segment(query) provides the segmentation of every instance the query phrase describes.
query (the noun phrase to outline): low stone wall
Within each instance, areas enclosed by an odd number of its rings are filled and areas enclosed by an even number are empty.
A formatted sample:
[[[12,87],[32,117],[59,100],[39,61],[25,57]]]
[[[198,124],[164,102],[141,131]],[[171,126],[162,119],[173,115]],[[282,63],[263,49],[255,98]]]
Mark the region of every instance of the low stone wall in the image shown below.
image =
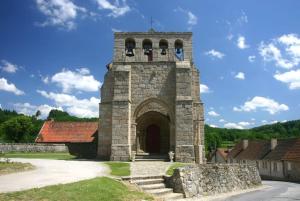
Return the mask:
[[[168,179],[167,184],[168,186],[173,188],[174,192],[183,193],[187,197],[192,197],[196,196],[199,197],[208,195],[212,195],[220,193],[224,193],[237,190],[241,190],[251,188],[256,186],[261,185],[261,179],[258,172],[256,166],[244,164],[205,164],[201,165],[192,165],[180,168],[175,169],[173,175]]]
[[[0,152],[41,152],[68,152],[68,147],[63,144],[49,144],[31,143],[0,143]]]

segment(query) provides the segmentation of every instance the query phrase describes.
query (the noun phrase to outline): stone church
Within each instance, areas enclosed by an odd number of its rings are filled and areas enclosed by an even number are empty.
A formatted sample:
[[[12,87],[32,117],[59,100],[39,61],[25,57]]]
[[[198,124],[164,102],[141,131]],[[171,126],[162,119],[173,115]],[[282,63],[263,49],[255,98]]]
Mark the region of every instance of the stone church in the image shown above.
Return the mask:
[[[199,78],[199,72],[193,62],[192,52],[192,32],[157,32],[151,30],[147,32],[118,32],[114,34],[114,50],[113,61],[107,67],[107,71],[101,91],[100,116],[100,127],[98,131],[98,157],[115,161],[129,161],[132,154],[153,156],[166,155],[171,151],[175,153],[175,161],[203,163],[204,159],[204,127],[203,104],[200,99]]]

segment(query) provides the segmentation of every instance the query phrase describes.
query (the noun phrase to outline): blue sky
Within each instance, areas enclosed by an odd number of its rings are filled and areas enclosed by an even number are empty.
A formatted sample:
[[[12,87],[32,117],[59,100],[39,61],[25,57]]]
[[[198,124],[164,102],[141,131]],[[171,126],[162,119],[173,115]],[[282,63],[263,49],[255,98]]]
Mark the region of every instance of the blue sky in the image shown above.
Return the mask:
[[[213,0],[184,0],[147,1],[121,0],[117,1],[105,0],[1,0],[0,5],[0,102],[2,109],[13,109],[22,113],[32,115],[39,109],[42,113],[42,117],[46,117],[50,109],[57,108],[80,117],[98,116],[98,104],[100,100],[99,88],[103,80],[106,69],[105,65],[112,60],[113,31],[147,31],[150,27],[150,19],[152,15],[154,29],[158,31],[193,31],[194,60],[200,71],[201,87],[201,98],[205,105],[205,122],[213,126],[232,128],[248,128],[279,121],[299,119],[300,113],[300,0],[251,0],[246,1],[234,0],[225,1]]]

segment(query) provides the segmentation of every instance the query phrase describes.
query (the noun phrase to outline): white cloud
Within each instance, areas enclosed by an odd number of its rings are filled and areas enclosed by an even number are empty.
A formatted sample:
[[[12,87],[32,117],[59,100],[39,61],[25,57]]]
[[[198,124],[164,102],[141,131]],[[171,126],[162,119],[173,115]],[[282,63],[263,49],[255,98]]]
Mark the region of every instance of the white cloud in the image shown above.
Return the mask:
[[[274,39],[270,43],[266,44],[262,41],[258,49],[260,54],[266,62],[271,62],[271,61],[275,62],[275,65],[283,68],[288,69],[292,68],[296,66],[300,63],[300,38],[295,34],[286,34]]]
[[[212,50],[205,52],[205,54],[213,58],[216,58],[221,59],[226,55],[224,53],[217,51],[213,49]]]
[[[214,111],[210,111],[209,110],[208,115],[215,117],[217,117],[221,115],[219,114]]]
[[[61,93],[46,92],[46,91],[39,90],[36,92],[40,93],[43,96],[49,99],[54,101],[56,105],[65,109],[69,114],[74,115],[80,117],[98,117],[99,113],[99,105],[100,99],[93,97],[89,99],[79,99],[72,95],[65,94]]]
[[[42,22],[37,25],[44,26],[56,26],[64,28],[68,30],[73,30],[76,26],[75,20],[77,17],[79,12],[85,13],[86,9],[82,7],[80,7],[76,5],[70,0],[36,0],[37,6],[40,12],[41,12],[47,17],[46,21]]]
[[[243,11],[242,10],[242,15],[237,19],[237,23],[239,23],[241,25],[245,23],[248,23],[248,18],[245,12]]]
[[[275,79],[280,81],[289,85],[289,89],[293,90],[294,89],[300,89],[300,69],[296,70],[294,70],[283,73],[278,73],[274,75],[274,77]]]
[[[53,107],[46,104],[41,105],[37,106],[36,105],[32,105],[29,103],[16,103],[14,104],[13,105],[15,110],[19,113],[20,113],[31,116],[37,114],[35,113],[39,110],[41,113],[41,115],[37,118],[43,119],[47,118],[47,117],[49,113],[52,109],[62,110],[62,108],[60,107]]]
[[[224,127],[227,128],[242,129],[244,129],[249,126],[255,124],[253,123],[242,121],[237,123],[229,122],[224,124]]]
[[[0,78],[0,90],[4,90],[5,91],[14,93],[16,95],[21,95],[25,94],[24,92],[20,90],[12,83],[8,83],[8,81],[4,78]]]
[[[244,129],[244,127],[238,124],[229,122],[223,125],[225,126],[223,127],[228,128],[230,128],[233,129],[231,128],[236,129]]]
[[[224,119],[220,119],[219,122],[221,123],[226,122]]]
[[[109,10],[111,12],[108,15],[108,16],[116,18],[124,15],[130,11],[131,10],[129,6],[127,4],[126,0],[120,0],[122,1],[117,0],[113,3],[111,3],[107,0],[96,0],[98,4],[99,9]]]
[[[62,89],[64,93],[68,93],[72,91],[74,89],[91,92],[94,91],[98,91],[98,90],[101,85],[101,83],[95,79],[93,75],[90,75],[90,71],[86,68],[81,68],[74,71],[73,71],[66,69],[62,69],[62,71],[52,76],[51,81],[51,82],[55,83],[59,86],[63,88]]]
[[[122,32],[122,30],[114,28],[110,29],[113,31],[111,32]]]
[[[235,76],[236,79],[244,80],[245,78],[245,74],[242,72],[238,72]]]
[[[245,102],[244,105],[243,105],[239,107],[234,107],[233,110],[236,111],[243,111],[248,112],[255,111],[258,109],[262,109],[260,110],[266,111],[273,115],[274,114],[278,113],[281,111],[285,111],[289,110],[289,108],[288,106],[284,104],[280,104],[272,99],[267,98],[258,96],[255,96],[252,100],[248,101]]]
[[[248,56],[248,61],[252,63],[255,61],[256,57],[257,56],[252,55],[250,56]]]
[[[213,124],[209,124],[209,126],[213,128],[217,128],[217,126]]]
[[[192,25],[196,25],[198,20],[197,17],[191,12],[189,11],[187,12],[188,16],[188,24],[194,26]]]
[[[198,20],[197,16],[190,11],[188,10],[186,10],[180,7],[176,8],[178,9],[174,9],[174,12],[181,12],[187,15],[188,19],[187,24],[189,25],[188,29],[191,30],[192,28],[192,26],[196,25],[198,21]]]
[[[243,49],[249,48],[249,45],[246,44],[246,40],[244,36],[239,36],[237,40],[237,44],[238,48]]]
[[[1,60],[2,65],[0,67],[1,70],[6,72],[9,73],[14,73],[18,70],[18,66],[9,62],[5,60]]]
[[[204,84],[200,84],[200,93],[202,94],[207,93],[211,93],[211,91],[208,86]]]

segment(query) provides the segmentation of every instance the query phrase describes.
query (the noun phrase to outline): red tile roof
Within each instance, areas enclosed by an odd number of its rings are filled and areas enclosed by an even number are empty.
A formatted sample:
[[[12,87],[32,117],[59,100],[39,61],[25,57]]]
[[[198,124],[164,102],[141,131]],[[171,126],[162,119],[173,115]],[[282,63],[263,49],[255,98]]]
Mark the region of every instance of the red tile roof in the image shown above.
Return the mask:
[[[292,145],[291,144],[289,149],[288,152],[284,155],[285,156],[281,159],[291,161],[300,162],[300,138],[296,139],[294,139],[294,143]]]
[[[253,140],[249,140],[248,142],[248,146],[244,151],[242,148],[242,144],[243,142],[241,141],[237,144],[236,145],[228,155],[228,157],[237,159],[238,160],[263,160],[261,159],[268,160],[284,160],[291,161],[300,162],[300,138],[295,138],[297,139],[282,139],[277,141],[277,145],[274,150],[269,149],[271,148],[270,141]]]
[[[57,143],[78,142],[84,143],[88,142],[92,142],[98,129],[98,122],[65,122],[45,121],[35,141],[39,143]]]

